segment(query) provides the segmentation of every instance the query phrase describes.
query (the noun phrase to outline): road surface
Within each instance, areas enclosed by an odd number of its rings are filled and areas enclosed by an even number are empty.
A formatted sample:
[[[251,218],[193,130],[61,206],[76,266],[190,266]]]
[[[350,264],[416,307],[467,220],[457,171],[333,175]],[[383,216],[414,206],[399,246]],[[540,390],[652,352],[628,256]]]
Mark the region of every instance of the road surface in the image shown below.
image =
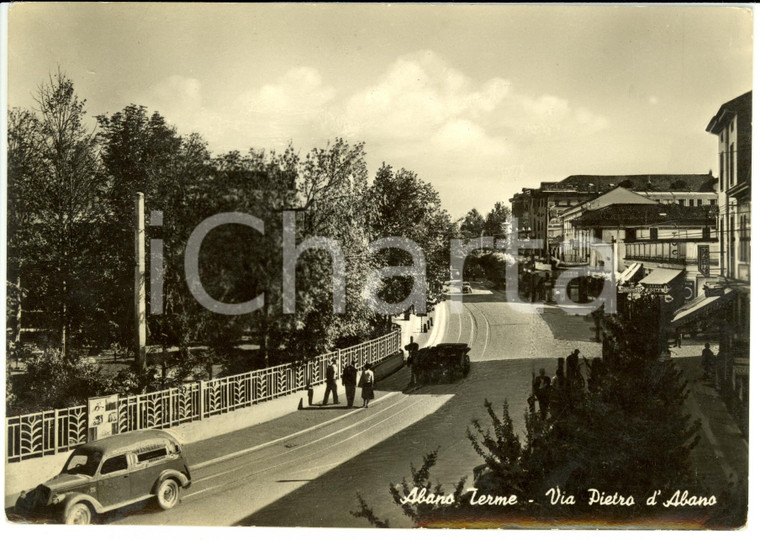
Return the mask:
[[[412,525],[392,502],[387,486],[410,476],[410,463],[420,466],[424,454],[437,448],[440,456],[431,476],[448,487],[464,476],[472,479],[472,468],[481,462],[466,437],[467,426],[476,417],[488,425],[483,403],[488,398],[499,412],[506,397],[517,432],[525,430],[523,416],[530,391],[531,372],[543,367],[552,375],[558,356],[566,356],[576,347],[587,357],[599,355],[599,346],[592,342],[593,331],[588,321],[551,308],[542,315],[517,311],[505,301],[504,295],[473,284],[474,292],[464,296],[464,311],[460,314],[450,312],[442,341],[469,343],[472,366],[468,378],[451,384],[431,385],[404,392],[410,375],[405,368],[379,384],[378,398],[369,409],[344,410],[332,409],[300,411],[254,429],[263,431],[276,429],[277,423],[302,422],[305,427],[293,436],[277,435],[274,442],[262,444],[251,438],[251,449],[240,452],[231,458],[191,460],[193,484],[185,493],[181,505],[165,513],[146,505],[108,514],[105,522],[127,524],[302,526],[368,527],[369,523],[348,513],[357,508],[356,495],[359,491],[382,519],[388,518],[394,528]],[[557,340],[551,330],[570,328],[580,341]],[[231,437],[250,437],[251,430],[237,432]]]

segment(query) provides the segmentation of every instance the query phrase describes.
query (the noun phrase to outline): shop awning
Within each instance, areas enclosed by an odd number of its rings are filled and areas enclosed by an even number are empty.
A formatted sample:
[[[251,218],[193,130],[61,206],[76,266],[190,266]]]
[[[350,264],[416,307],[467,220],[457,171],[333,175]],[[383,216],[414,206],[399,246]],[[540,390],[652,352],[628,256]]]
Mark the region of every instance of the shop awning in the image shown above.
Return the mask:
[[[623,284],[632,279],[637,272],[642,268],[642,263],[635,263],[630,266],[620,273],[617,280],[618,284]]]
[[[684,270],[669,269],[657,268],[648,275],[639,281],[639,284],[644,285],[657,286],[666,285],[681,274]]]
[[[721,307],[735,295],[734,291],[729,289],[722,296],[700,297],[682,306],[675,314],[671,322],[675,325],[687,324],[699,318],[710,316],[717,308]]]

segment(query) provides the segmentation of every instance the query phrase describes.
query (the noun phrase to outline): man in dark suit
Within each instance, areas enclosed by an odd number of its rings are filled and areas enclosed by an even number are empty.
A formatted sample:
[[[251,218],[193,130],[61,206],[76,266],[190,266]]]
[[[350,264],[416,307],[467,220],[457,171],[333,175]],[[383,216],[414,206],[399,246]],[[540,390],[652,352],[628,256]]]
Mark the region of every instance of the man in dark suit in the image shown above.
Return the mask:
[[[342,383],[345,388],[347,403],[347,408],[352,408],[355,396],[357,380],[357,368],[350,364],[344,368],[341,378]]]
[[[411,373],[410,385],[416,385],[417,366],[416,364],[417,358],[416,358],[419,351],[419,344],[415,343],[412,335],[409,344],[405,346],[405,350],[406,350],[408,354],[407,359],[407,366],[410,367]]]
[[[333,395],[333,404],[339,404],[337,393],[336,374],[336,365],[334,360],[332,360],[327,369],[326,384],[326,388],[324,397],[322,405],[327,405],[330,393],[334,394]]]

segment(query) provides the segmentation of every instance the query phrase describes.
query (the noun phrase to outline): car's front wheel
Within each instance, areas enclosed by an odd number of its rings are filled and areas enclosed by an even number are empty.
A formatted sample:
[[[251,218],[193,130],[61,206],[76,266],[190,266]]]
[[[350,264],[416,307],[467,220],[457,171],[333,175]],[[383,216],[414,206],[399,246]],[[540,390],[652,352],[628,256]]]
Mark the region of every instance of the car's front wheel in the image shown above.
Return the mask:
[[[87,525],[91,523],[92,519],[92,512],[89,506],[84,503],[76,503],[69,508],[64,517],[64,523],[68,525]]]
[[[169,478],[171,479],[166,479],[159,484],[157,491],[157,501],[160,508],[164,510],[168,510],[174,507],[179,502],[180,492],[180,488],[176,480]]]

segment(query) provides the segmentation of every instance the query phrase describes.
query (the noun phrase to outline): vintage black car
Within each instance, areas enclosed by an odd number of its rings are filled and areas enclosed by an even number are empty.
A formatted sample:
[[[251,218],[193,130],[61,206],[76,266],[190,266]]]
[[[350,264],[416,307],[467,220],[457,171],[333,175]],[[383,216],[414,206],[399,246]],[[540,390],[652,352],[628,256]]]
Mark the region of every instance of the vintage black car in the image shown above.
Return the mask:
[[[191,482],[190,473],[179,443],[168,433],[158,430],[143,430],[116,435],[85,444],[72,452],[60,474],[28,492],[21,492],[14,509],[17,515],[28,518],[51,518],[67,524],[89,524],[94,516],[147,499],[155,498],[158,505],[165,510],[173,508],[180,501],[180,488],[188,488]]]
[[[468,353],[470,349],[466,344],[458,343],[443,343],[432,347],[420,349],[415,360],[414,364],[419,382],[423,384],[434,383],[454,382],[459,377],[463,378],[468,375],[470,367],[470,359]]]

